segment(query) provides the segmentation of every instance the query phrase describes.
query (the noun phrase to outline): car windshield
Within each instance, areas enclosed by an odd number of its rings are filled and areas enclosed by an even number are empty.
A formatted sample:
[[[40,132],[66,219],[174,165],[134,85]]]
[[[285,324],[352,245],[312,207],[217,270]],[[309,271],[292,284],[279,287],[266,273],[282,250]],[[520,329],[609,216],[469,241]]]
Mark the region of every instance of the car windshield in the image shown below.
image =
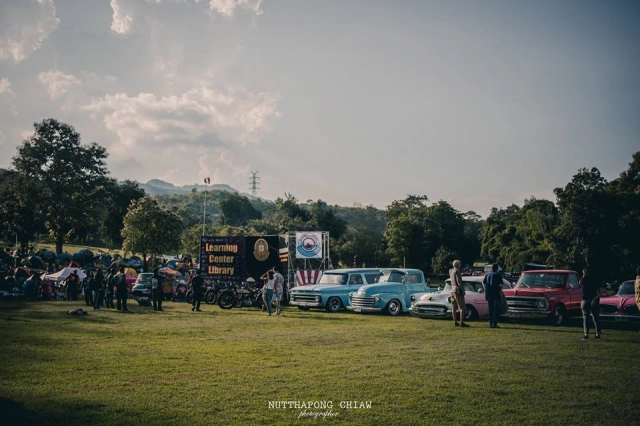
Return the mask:
[[[400,283],[404,282],[405,274],[399,271],[393,270],[386,270],[388,271],[383,271],[379,280],[380,283],[395,282]]]
[[[622,283],[617,293],[617,295],[631,295],[635,294],[634,283],[634,281],[627,281],[623,283]]]
[[[141,273],[138,275],[137,282],[137,283],[146,282],[150,280],[153,275],[153,273]]]
[[[321,277],[320,282],[319,280],[318,284],[346,284],[347,280],[347,274],[325,272]]]
[[[482,283],[473,281],[474,282],[467,281],[463,281],[463,285],[465,289],[466,292],[476,292],[479,290],[478,289],[482,288]],[[448,278],[445,282],[445,287],[444,285],[443,291],[447,292],[451,292],[451,282]]]
[[[567,275],[563,273],[555,273],[541,272],[539,273],[526,273],[521,275],[516,285],[516,288],[565,288]]]

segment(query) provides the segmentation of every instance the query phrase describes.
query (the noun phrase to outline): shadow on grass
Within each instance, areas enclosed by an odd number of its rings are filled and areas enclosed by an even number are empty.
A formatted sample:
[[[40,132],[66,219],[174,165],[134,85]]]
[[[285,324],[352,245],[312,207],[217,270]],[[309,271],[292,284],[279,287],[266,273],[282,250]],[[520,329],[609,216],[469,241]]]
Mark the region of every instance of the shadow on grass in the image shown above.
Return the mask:
[[[106,406],[101,404],[96,404],[90,405],[84,404],[66,405],[56,404],[53,408],[45,406],[41,409],[35,410],[26,409],[23,404],[9,399],[0,397],[0,413],[2,413],[2,426],[9,426],[56,425],[71,425],[96,423],[101,424],[105,424],[105,422],[95,422],[95,417],[98,413],[104,416]]]

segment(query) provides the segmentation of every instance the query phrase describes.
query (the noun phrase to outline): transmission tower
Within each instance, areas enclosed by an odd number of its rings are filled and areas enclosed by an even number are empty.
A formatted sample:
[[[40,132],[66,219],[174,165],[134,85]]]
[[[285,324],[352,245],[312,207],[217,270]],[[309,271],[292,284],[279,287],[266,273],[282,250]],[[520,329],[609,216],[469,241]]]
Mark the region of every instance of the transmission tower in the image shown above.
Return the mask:
[[[258,172],[258,171],[254,172],[251,172],[252,176],[249,179],[251,194],[253,196],[257,196],[257,192],[260,188],[259,187],[259,179],[261,179],[257,176]]]

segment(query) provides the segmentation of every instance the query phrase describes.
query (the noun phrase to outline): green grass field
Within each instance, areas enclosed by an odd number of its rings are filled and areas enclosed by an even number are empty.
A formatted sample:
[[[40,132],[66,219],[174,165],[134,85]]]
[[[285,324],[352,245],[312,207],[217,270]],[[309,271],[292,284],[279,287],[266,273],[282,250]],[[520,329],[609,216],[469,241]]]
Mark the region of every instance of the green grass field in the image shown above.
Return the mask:
[[[65,315],[70,308],[86,308],[83,302],[0,302],[0,425],[205,425],[268,424],[429,425],[455,424],[464,425],[627,425],[640,424],[640,373],[635,362],[640,349],[640,334],[636,328],[605,326],[602,341],[582,341],[580,324],[557,328],[539,323],[508,323],[494,331],[484,322],[474,322],[469,329],[454,328],[451,321],[345,313],[333,314],[287,307],[281,317],[269,317],[253,308],[225,310],[204,304],[202,313],[193,313],[189,304],[166,302],[166,312],[155,312],[130,300],[129,312],[103,310],[80,317]],[[295,408],[309,401],[323,402],[327,408]],[[365,402],[371,408],[345,408],[345,401]],[[310,417],[320,412],[331,414],[326,417]]]

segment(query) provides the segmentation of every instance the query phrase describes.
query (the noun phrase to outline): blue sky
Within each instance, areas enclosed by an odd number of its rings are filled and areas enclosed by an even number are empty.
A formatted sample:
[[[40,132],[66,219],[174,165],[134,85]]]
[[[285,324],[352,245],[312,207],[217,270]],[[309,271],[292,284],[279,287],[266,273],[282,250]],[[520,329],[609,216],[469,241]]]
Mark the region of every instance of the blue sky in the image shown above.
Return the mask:
[[[8,167],[21,141],[32,133],[32,123],[51,117],[73,125],[86,143],[95,141],[109,150],[108,166],[113,178],[143,181],[158,177],[176,185],[202,183],[205,176],[248,193],[250,172],[259,170],[260,196],[272,200],[289,192],[302,201],[322,199],[330,204],[385,206],[410,194],[428,196],[431,201],[445,200],[461,212],[472,210],[486,217],[492,207],[504,207],[532,196],[554,200],[553,188],[566,185],[580,167],[597,167],[608,180],[618,177],[640,148],[640,3],[633,1],[551,1],[209,0],[3,0],[0,4],[0,167]]]

